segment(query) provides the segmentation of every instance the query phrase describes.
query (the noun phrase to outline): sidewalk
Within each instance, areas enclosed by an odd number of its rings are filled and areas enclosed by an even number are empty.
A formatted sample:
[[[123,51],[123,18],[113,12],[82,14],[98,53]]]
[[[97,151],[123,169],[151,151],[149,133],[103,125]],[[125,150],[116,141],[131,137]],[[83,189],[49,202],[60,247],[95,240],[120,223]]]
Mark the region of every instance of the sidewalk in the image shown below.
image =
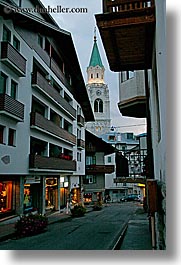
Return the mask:
[[[135,213],[129,221],[127,225],[127,228],[124,233],[121,245],[119,249],[122,250],[152,250],[151,236],[151,232],[149,230],[149,221],[147,215],[148,214],[144,212],[144,210],[140,208]]]
[[[126,228],[122,236],[121,243],[120,245],[119,243],[119,248],[115,248],[118,250],[152,250],[151,239],[151,234],[149,230],[149,223],[147,215],[148,214],[144,212],[142,208],[139,208],[132,217],[127,224]],[[5,240],[13,238],[15,236],[15,232],[14,225],[18,218],[16,215],[14,218],[9,219],[2,222],[0,222],[0,242],[4,241]],[[66,221],[66,219],[71,218],[71,214],[66,214],[66,211],[60,213],[59,212],[55,212],[49,215],[48,216],[48,223],[50,224],[62,221]],[[91,208],[87,207],[87,212],[93,211],[92,210],[92,206]]]

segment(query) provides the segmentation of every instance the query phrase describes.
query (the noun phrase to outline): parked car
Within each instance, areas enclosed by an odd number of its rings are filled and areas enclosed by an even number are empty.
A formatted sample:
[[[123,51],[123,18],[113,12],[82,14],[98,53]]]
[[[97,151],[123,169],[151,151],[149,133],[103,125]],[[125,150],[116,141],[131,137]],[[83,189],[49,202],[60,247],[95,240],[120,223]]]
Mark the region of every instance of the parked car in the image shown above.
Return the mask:
[[[128,201],[140,201],[140,195],[134,194],[131,194],[127,195],[121,198],[120,201],[125,201],[123,202]]]

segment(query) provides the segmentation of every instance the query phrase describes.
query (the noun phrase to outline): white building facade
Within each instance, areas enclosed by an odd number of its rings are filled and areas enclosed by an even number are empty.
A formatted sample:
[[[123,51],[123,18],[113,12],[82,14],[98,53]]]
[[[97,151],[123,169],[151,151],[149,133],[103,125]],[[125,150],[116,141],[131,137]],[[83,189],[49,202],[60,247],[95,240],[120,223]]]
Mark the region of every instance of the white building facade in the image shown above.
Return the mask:
[[[1,199],[0,218],[14,214],[21,214],[35,209],[42,213],[49,209],[59,210],[65,205],[71,190],[75,189],[76,196],[80,195],[80,177],[85,174],[85,135],[84,122],[94,119],[75,50],[70,33],[60,29],[53,19],[48,14],[37,14],[31,16],[22,12],[13,15],[13,9],[17,3],[7,4],[0,2],[2,10],[8,8],[12,11],[2,13],[0,20],[0,39],[1,43],[0,74],[0,193]],[[21,1],[22,6],[43,7],[39,1]],[[71,68],[71,64],[76,65],[76,70]],[[64,47],[65,43],[69,44],[69,48]],[[81,96],[77,96],[80,92]]]

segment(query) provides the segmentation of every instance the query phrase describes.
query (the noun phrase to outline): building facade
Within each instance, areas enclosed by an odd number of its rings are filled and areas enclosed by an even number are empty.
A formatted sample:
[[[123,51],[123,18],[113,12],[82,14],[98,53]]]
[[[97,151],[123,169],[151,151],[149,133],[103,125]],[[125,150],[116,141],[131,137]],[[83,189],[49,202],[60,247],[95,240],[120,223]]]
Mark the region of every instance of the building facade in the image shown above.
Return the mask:
[[[146,101],[145,106],[146,111],[145,116],[147,119],[147,144],[148,152],[147,179],[148,190],[147,194],[148,208],[151,220],[152,240],[152,247],[155,249],[166,249],[166,130],[166,92],[165,94],[166,83],[166,1],[153,0],[139,1],[114,0],[116,1],[103,0],[103,14],[96,15],[97,22],[106,52],[111,70],[113,71],[125,73],[129,75],[131,71],[144,71],[143,80],[143,84],[145,88]],[[144,108],[140,107],[144,104],[142,96],[142,101],[135,87],[131,87],[132,83],[130,77],[128,81],[131,89],[130,94],[125,95],[124,86],[120,85],[120,98],[119,107],[121,112],[125,115],[137,117]],[[138,111],[135,111],[133,116],[133,110],[136,105],[138,106]]]
[[[105,163],[105,155],[109,154],[113,154],[115,150],[116,149],[101,139],[90,132],[86,130],[86,148],[85,146],[86,154],[86,170],[85,175],[83,178],[84,201],[86,203],[93,203],[99,201],[103,201],[105,196],[105,175],[108,173],[113,173],[115,170],[115,165],[113,164],[109,164],[109,165]]]
[[[92,111],[72,39],[71,34],[59,27],[48,13],[37,13],[31,14],[20,12],[15,14],[13,9],[18,7],[19,1],[0,1],[1,10],[0,17],[0,111],[0,218],[15,214],[21,214],[36,210],[43,214],[50,209],[60,210],[65,205],[71,190],[74,189],[77,196],[80,192],[80,177],[85,174],[85,135],[84,122],[94,120]],[[21,1],[21,7],[43,7],[40,1],[27,1]],[[11,12],[6,12],[7,8]]]
[[[111,174],[105,174],[105,186],[106,192],[110,197],[112,202],[120,202],[120,200],[124,195],[133,194],[139,194],[142,200],[145,195],[145,179],[146,177],[144,173],[144,160],[147,154],[147,150],[146,139],[147,138],[146,134],[136,136],[132,133],[119,133],[115,131],[110,132],[101,137],[105,141],[111,144],[115,147],[116,151],[114,154],[109,155],[105,156],[105,162],[107,165],[111,164],[115,165],[115,171]]]

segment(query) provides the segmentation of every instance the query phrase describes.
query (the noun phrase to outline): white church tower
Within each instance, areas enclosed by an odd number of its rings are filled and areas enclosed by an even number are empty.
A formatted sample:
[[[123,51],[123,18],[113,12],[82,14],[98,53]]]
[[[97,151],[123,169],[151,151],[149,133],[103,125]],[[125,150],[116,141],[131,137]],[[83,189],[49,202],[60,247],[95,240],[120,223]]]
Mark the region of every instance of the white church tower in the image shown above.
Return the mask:
[[[87,84],[86,86],[93,111],[95,119],[95,122],[88,122],[86,125],[86,129],[99,136],[106,133],[106,132],[110,131],[111,122],[110,115],[110,106],[109,93],[108,86],[104,81],[104,73],[105,69],[102,63],[102,62],[98,48],[97,43],[96,35],[94,35],[94,42],[91,56],[90,60],[89,65],[87,68]]]

